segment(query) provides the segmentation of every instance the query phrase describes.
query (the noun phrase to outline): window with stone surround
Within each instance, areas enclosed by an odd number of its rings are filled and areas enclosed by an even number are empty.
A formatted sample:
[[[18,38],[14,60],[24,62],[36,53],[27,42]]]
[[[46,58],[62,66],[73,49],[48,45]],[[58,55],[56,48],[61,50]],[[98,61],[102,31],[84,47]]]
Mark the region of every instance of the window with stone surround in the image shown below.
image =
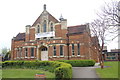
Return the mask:
[[[80,55],[80,44],[78,42],[77,46],[78,50],[78,55]]]
[[[74,50],[74,44],[72,44],[72,55],[75,55]]]
[[[60,56],[63,56],[63,45],[60,45]]]
[[[53,46],[53,56],[56,56],[56,46]]]
[[[50,31],[53,31],[53,23],[51,23],[50,26]]]
[[[34,48],[31,48],[31,57],[35,56],[34,55]]]
[[[47,31],[47,27],[46,20],[44,20],[43,27],[43,32],[46,32]]]
[[[38,24],[37,29],[37,33],[40,33],[40,26]]]

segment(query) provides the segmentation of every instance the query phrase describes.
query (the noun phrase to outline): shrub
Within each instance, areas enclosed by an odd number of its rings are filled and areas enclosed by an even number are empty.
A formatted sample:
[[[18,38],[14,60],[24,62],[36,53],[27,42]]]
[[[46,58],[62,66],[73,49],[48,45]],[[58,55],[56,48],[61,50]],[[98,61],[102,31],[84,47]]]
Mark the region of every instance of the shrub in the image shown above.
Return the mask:
[[[2,62],[2,67],[5,68],[26,68],[37,69],[41,68],[39,69],[47,70],[51,72],[55,72],[55,78],[64,79],[64,78],[68,78],[68,79],[72,78],[72,66],[70,64],[56,61],[4,61],[6,62]]]
[[[94,66],[95,65],[95,61],[93,60],[58,60],[59,62],[63,62],[71,64],[73,67],[83,67]]]
[[[66,80],[67,79],[71,79],[72,77],[72,66],[69,64],[68,64],[61,62],[63,64],[61,66],[56,68],[55,70],[55,74],[56,78],[60,79],[61,80],[62,78]]]

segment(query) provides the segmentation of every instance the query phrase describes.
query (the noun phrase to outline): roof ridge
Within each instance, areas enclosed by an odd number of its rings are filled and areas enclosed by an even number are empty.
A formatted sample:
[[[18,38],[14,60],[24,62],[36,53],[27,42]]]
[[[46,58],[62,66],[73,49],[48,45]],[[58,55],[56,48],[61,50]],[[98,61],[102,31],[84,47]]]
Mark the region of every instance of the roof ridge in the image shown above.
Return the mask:
[[[82,26],[86,26],[86,24],[84,24],[80,25],[70,26],[67,27],[75,27]]]

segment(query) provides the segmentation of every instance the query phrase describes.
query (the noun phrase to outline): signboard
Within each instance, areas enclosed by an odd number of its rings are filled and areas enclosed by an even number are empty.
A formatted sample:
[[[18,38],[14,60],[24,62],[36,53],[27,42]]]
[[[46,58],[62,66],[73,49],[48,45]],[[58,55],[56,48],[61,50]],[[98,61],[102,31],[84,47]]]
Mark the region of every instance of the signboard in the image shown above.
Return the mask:
[[[55,36],[55,32],[53,31],[51,32],[38,33],[35,34],[35,38],[39,38],[46,37],[54,37]]]

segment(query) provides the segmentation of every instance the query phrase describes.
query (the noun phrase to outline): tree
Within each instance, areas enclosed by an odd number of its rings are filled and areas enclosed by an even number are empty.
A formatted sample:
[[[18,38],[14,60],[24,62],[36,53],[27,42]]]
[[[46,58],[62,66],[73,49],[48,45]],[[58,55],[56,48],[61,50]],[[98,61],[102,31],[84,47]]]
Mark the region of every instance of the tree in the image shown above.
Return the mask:
[[[90,24],[90,28],[91,28],[91,34],[92,34],[92,36],[95,36],[96,37],[96,39],[99,39],[97,40],[99,44],[99,45],[97,44],[94,45],[96,49],[99,52],[99,59],[100,59],[101,68],[103,68],[103,57],[102,57],[102,51],[103,51],[103,48],[106,40],[106,36],[108,36],[109,34],[108,32],[110,28],[110,26],[108,26],[109,22],[106,18],[103,19],[103,18],[102,19],[97,19],[93,21],[93,22]],[[93,42],[93,40],[91,40],[92,41],[92,43],[95,43],[95,42]],[[91,38],[92,39],[92,38]]]
[[[119,8],[120,4],[120,0],[119,2],[117,1],[113,1],[110,3],[105,3],[105,5],[102,9],[102,14],[103,16],[107,16],[109,20],[110,19],[113,23],[110,25],[118,26],[118,25],[120,22],[120,14],[119,16],[120,6]]]
[[[2,47],[2,56],[5,57],[6,53],[7,55],[8,50],[5,46],[3,49]]]
[[[102,12],[98,14],[97,14],[99,18],[94,20],[90,25],[91,27],[91,31],[92,35],[96,37],[97,38],[100,45],[99,47],[98,44],[94,45],[95,47],[99,52],[99,56],[100,60],[101,68],[103,68],[103,60],[104,62],[102,54],[103,48],[105,44],[108,40],[107,39],[108,35],[110,37],[109,40],[112,40],[116,38],[117,35],[118,37],[118,34],[119,28],[115,26],[120,26],[120,17],[118,13],[120,10],[118,4],[118,2],[112,2],[111,4],[107,4],[106,2],[106,5],[102,8]],[[116,36],[114,35],[117,34]]]
[[[4,58],[4,60],[10,60],[10,55],[11,51],[9,50],[6,54]]]
[[[3,48],[2,49],[2,56],[4,60],[9,60],[10,56],[10,50],[9,50],[5,47]]]
[[[102,13],[101,13],[102,15],[101,15],[101,18],[102,16],[107,16],[107,19],[109,19],[109,21],[112,22],[109,24],[110,26],[116,27],[115,31],[113,31],[117,33],[117,35],[116,36],[115,35],[113,39],[115,39],[116,37],[118,37],[119,34],[118,34],[118,31],[120,31],[120,28],[119,27],[120,27],[120,1],[118,2],[118,1],[113,1],[111,3],[105,3],[105,6],[102,8]],[[119,26],[119,27],[118,26]]]

